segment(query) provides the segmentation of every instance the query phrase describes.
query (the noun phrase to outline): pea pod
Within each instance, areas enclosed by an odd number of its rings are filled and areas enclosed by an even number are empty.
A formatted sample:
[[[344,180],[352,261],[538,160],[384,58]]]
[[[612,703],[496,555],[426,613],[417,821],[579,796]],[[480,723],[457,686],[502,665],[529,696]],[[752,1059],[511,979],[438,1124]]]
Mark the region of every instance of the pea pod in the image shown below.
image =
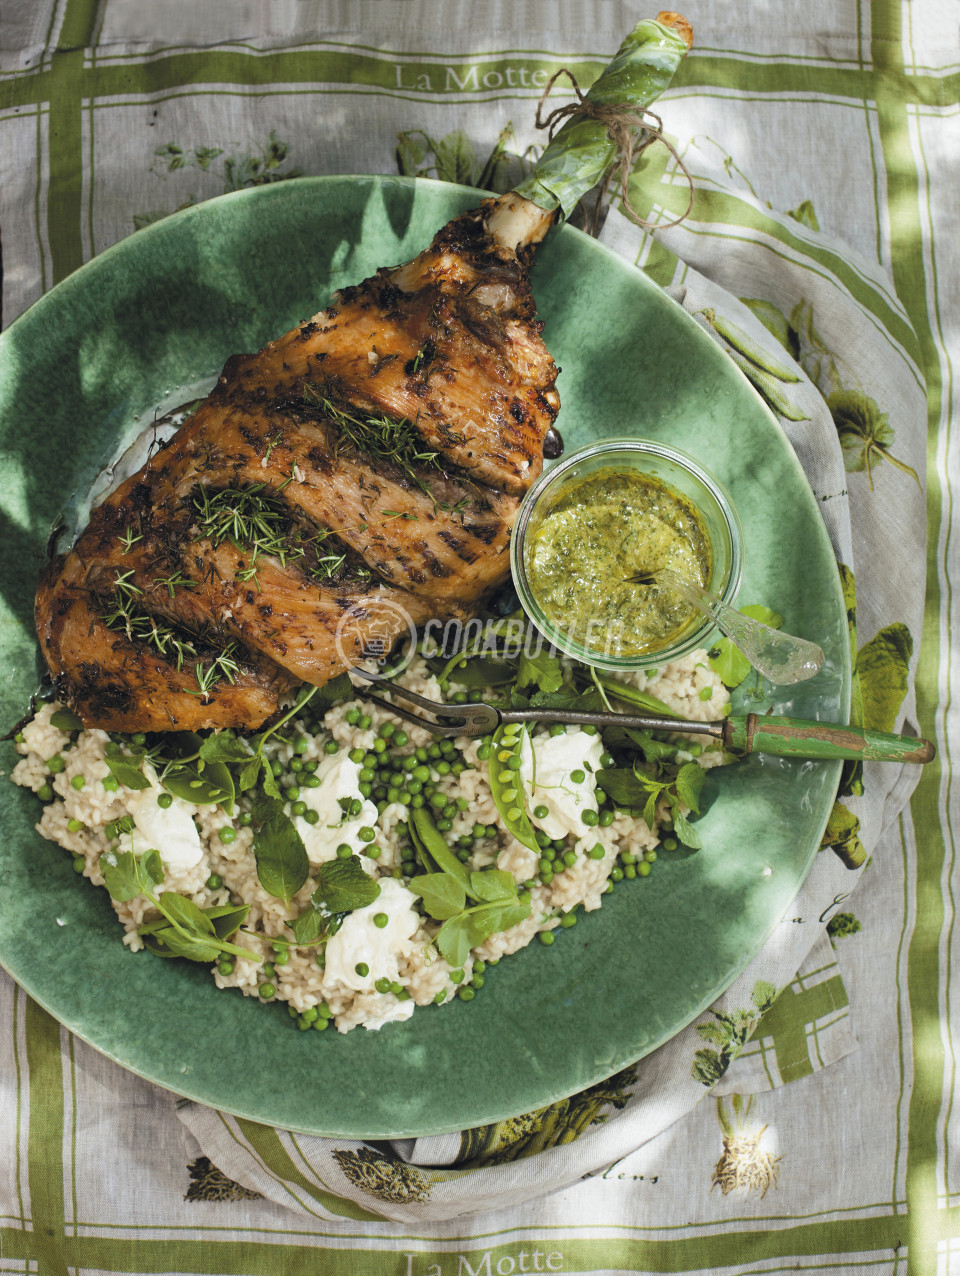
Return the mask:
[[[204,741],[194,732],[179,732],[171,735],[167,748],[175,756],[160,775],[161,786],[174,796],[198,805],[221,805],[227,808],[234,800],[236,793],[233,777],[227,766],[222,762],[200,760],[200,751]]]
[[[593,669],[592,676],[610,695],[631,705],[642,709],[656,716],[679,717],[678,713],[661,700],[633,686],[621,682],[598,669]]]
[[[800,377],[793,369],[776,359],[742,329],[708,307],[699,312],[715,331],[742,357],[764,372],[782,382],[795,383],[800,382]]]
[[[508,832],[522,844],[539,853],[540,849],[536,834],[525,808],[525,794],[518,770],[510,770],[507,759],[520,756],[525,729],[507,736],[505,732],[516,732],[509,724],[501,724],[493,734],[493,749],[489,763],[489,781],[495,805]],[[511,775],[509,781],[500,779],[502,773]]]
[[[779,381],[770,376],[733,350],[728,350],[728,355],[750,381],[761,396],[774,412],[790,421],[801,421],[809,419],[809,415],[796,406],[784,391]]]
[[[455,878],[471,898],[477,899],[470,886],[470,874],[462,862],[457,858],[436,826],[431,815],[425,806],[411,811],[410,825],[411,833],[416,840],[418,851],[423,851],[434,861],[439,871],[446,873]]]
[[[232,803],[235,797],[235,789],[233,779],[227,767],[221,763],[205,763],[202,772],[192,765],[184,766],[174,766],[168,769],[161,780],[162,787],[174,796],[197,805],[227,805]]]

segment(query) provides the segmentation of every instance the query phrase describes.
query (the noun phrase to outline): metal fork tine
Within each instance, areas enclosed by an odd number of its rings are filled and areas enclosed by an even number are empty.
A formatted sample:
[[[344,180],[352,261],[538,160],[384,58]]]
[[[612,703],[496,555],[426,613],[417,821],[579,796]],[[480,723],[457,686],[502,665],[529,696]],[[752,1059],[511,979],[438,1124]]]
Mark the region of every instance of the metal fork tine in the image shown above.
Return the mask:
[[[363,670],[353,669],[353,673],[389,691],[392,697],[408,701],[421,707],[442,721],[437,722],[410,711],[369,691],[362,692],[366,697],[407,721],[423,727],[435,734],[445,736],[467,735],[476,736],[493,732],[500,720],[500,714],[493,706],[480,702],[460,704],[447,704],[426,698],[389,680]],[[442,719],[451,719],[450,724],[443,723]]]

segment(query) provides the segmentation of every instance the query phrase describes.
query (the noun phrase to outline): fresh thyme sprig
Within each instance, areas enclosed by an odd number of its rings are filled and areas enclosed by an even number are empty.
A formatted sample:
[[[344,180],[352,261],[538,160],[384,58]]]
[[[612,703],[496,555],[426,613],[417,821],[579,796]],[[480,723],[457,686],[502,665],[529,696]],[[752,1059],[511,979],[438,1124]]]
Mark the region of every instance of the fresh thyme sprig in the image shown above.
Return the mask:
[[[392,465],[401,471],[405,477],[432,498],[429,486],[416,467],[435,469],[439,472],[443,469],[439,453],[425,447],[413,421],[408,418],[392,420],[384,416],[373,416],[335,403],[324,391],[324,387],[306,383],[303,390],[304,400],[311,408],[318,409],[334,424],[338,432],[337,451],[346,446],[352,447],[365,455]]]
[[[327,581],[339,574],[347,561],[347,553],[330,553],[311,562],[307,550],[310,546],[317,548],[335,533],[331,529],[319,530],[303,540],[293,540],[290,516],[284,506],[273,498],[266,484],[255,484],[246,488],[230,488],[211,493],[201,488],[194,499],[200,535],[210,540],[215,548],[228,541],[240,552],[249,555],[249,562],[238,569],[235,576],[242,581],[255,580],[259,589],[258,560],[264,556],[274,556],[285,568],[288,560],[296,561],[314,580]],[[367,580],[373,573],[360,564],[353,574]]]
[[[240,669],[235,657],[236,643],[230,642],[209,661],[201,660],[196,646],[170,626],[162,623],[141,609],[140,600],[144,592],[132,582],[133,570],[116,575],[114,583],[114,591],[100,617],[111,630],[124,633],[130,641],[148,646],[180,672],[186,663],[193,662],[197,690],[188,689],[187,693],[209,699],[213,689],[223,678],[232,684]]]

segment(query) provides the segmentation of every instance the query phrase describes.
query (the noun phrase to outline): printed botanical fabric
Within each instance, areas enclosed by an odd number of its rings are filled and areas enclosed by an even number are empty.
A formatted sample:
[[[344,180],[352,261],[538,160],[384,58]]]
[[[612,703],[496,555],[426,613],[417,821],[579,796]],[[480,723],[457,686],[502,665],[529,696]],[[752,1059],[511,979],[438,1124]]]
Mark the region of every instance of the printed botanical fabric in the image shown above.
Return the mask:
[[[181,1101],[129,1074],[63,1030],[3,974],[0,1011],[9,1028],[0,1047],[0,1255],[3,1271],[364,1271],[412,1276],[539,1271],[769,1270],[774,1267],[865,1273],[960,1272],[960,1220],[950,972],[955,962],[951,698],[952,336],[956,331],[958,97],[955,14],[939,0],[860,0],[779,12],[706,0],[694,15],[695,46],[658,109],[675,150],[647,149],[629,184],[631,206],[655,228],[644,232],[614,204],[599,238],[661,285],[720,345],[778,417],[817,495],[842,576],[856,670],[852,721],[934,737],[942,758],[922,773],[876,764],[848,768],[811,874],[765,948],[718,1001],[660,1050],[587,1091],[500,1125],[389,1145],[303,1138]],[[203,5],[123,0],[0,1],[0,221],[4,325],[84,261],[168,213],[227,191],[321,173],[401,172],[505,190],[544,141],[532,126],[540,91],[561,64],[587,85],[640,13],[632,4],[510,4],[342,3]],[[690,217],[669,228],[688,203],[688,174],[696,192]]]

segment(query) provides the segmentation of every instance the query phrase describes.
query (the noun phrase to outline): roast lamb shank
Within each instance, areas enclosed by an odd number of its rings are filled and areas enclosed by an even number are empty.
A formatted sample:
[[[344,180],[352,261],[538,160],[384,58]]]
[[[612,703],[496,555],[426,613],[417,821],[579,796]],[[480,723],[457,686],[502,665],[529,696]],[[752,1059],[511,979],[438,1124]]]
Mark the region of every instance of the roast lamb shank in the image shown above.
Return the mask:
[[[510,532],[522,497],[541,471],[544,455],[559,455],[557,369],[541,337],[528,275],[534,251],[559,213],[565,216],[611,162],[611,144],[602,120],[581,114],[559,131],[530,178],[506,195],[484,201],[443,228],[420,255],[337,293],[328,307],[257,352],[230,357],[210,394],[160,451],[102,501],[70,551],[50,561],[35,599],[38,636],[58,694],[88,726],[126,732],[259,727],[302,682],[320,685],[430,618],[467,617],[508,576]],[[586,100],[647,102],[666,86],[689,43],[689,27],[674,14],[637,26]]]

